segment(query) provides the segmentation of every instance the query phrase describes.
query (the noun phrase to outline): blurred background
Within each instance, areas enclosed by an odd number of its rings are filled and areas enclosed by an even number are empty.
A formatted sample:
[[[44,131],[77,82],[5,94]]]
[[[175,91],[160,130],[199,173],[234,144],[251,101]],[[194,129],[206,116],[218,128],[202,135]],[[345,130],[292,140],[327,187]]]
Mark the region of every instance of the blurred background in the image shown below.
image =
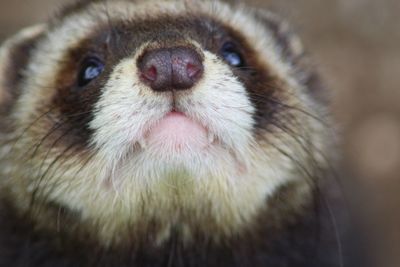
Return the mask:
[[[289,20],[301,36],[332,94],[332,109],[342,135],[343,165],[346,173],[364,187],[369,200],[360,204],[368,208],[378,236],[384,237],[385,243],[376,246],[384,251],[384,260],[388,260],[389,256],[400,257],[400,228],[400,77],[400,0],[248,0],[249,3],[255,6],[270,8]],[[69,0],[0,0],[0,41],[24,26],[44,20]],[[394,257],[390,262],[380,263],[378,267],[400,266]]]

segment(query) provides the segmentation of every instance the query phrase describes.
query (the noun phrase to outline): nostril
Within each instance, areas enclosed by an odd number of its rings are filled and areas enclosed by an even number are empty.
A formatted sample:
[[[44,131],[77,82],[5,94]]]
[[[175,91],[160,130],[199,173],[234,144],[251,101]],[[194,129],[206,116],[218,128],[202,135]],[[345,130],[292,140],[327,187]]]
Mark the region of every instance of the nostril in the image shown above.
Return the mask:
[[[172,81],[174,89],[179,90],[183,90],[192,88],[197,82],[201,77],[203,73],[203,64],[202,59],[200,55],[196,50],[188,48],[179,47],[172,50]]]
[[[196,64],[188,63],[187,66],[187,74],[190,79],[195,80],[200,77],[202,73],[202,67]]]
[[[148,81],[148,82],[152,82],[156,81],[157,77],[157,68],[154,66],[150,66],[149,68],[145,69],[142,73],[142,78]]]

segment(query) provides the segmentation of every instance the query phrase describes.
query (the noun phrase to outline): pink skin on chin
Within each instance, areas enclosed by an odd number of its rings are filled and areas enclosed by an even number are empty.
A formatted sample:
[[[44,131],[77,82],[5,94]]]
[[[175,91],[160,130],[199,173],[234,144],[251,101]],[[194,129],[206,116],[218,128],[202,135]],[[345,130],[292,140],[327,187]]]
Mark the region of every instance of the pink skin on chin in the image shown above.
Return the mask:
[[[167,149],[171,149],[178,151],[185,148],[189,149],[194,148],[200,149],[205,148],[208,144],[207,131],[205,127],[183,114],[178,112],[170,112],[153,127],[152,127],[147,136],[147,143],[151,146],[161,146]]]

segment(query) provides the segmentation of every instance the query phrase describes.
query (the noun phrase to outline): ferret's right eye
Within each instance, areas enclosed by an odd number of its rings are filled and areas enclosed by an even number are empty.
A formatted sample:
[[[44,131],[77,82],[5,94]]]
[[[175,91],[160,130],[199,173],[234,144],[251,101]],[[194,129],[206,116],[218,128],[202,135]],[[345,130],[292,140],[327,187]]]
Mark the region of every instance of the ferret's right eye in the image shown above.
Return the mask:
[[[81,68],[78,74],[77,81],[79,87],[83,87],[90,83],[90,82],[98,77],[103,72],[104,68],[104,63],[99,59],[95,57],[92,57],[85,59],[82,64]]]

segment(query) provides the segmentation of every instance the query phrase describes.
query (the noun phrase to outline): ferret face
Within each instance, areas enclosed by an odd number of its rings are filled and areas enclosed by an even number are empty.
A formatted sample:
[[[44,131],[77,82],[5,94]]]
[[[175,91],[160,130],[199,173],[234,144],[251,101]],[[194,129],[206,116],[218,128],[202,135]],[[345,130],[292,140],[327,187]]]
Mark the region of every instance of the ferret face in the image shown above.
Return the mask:
[[[246,227],[262,212],[268,209],[268,199],[282,186],[294,181],[306,184],[319,153],[324,149],[323,127],[314,117],[321,115],[322,109],[307,84],[308,72],[299,73],[297,68],[303,53],[297,40],[269,14],[235,8],[216,2],[173,1],[157,2],[98,1],[66,9],[60,18],[25,33],[31,39],[37,37],[16,87],[20,88],[8,118],[12,120],[12,130],[3,135],[12,140],[3,146],[4,175],[13,178],[12,187],[23,209],[29,209],[32,203],[52,203],[78,214],[82,224],[94,226],[101,237],[107,241],[121,239],[128,229],[131,234],[151,227],[156,228],[155,242],[162,242],[177,225],[188,239],[195,229],[205,233],[212,231],[214,236],[232,234]]]

